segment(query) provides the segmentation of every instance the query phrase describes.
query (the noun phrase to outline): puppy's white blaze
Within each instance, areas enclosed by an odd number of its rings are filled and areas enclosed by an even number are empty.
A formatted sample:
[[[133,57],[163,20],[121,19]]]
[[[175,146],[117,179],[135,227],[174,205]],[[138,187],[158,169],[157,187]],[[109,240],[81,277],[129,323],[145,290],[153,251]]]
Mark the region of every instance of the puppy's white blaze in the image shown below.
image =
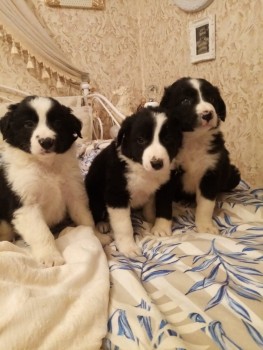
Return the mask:
[[[118,250],[128,256],[136,255],[136,251],[139,255],[139,249],[136,244],[133,237],[133,229],[131,221],[130,212],[130,208],[117,208],[107,207],[111,225]]]
[[[50,99],[43,97],[36,97],[36,98],[29,101],[29,105],[37,112],[40,121],[43,120],[45,121],[47,112],[49,111],[52,106],[52,102]]]
[[[144,167],[147,171],[164,171],[164,170],[169,168],[170,165],[169,156],[164,146],[160,144],[160,140],[159,138],[161,129],[167,118],[164,113],[155,113],[154,116],[156,123],[154,134],[152,142],[144,151],[142,159],[142,163]],[[163,160],[163,166],[160,170],[156,170],[152,168],[151,161],[154,159],[158,159]]]
[[[32,134],[31,139],[31,145],[30,150],[32,154],[38,154],[42,152],[42,148],[39,143],[39,139],[44,138],[50,138],[54,139],[56,135],[56,134],[53,130],[48,127],[47,122],[47,117],[46,117],[49,110],[51,109],[52,105],[52,101],[47,98],[41,97],[37,97],[37,98],[30,101],[29,103],[31,106],[36,112],[38,116],[39,120],[36,128]]]
[[[200,91],[200,82],[196,79],[190,79],[190,83],[194,89],[196,89],[198,92],[200,100],[202,100],[201,94]]]
[[[196,106],[196,113],[200,116],[205,112],[211,112],[212,114],[212,118],[208,123],[204,121],[202,123],[202,119],[200,119],[200,124],[207,125],[213,127],[217,126],[217,115],[213,105],[210,103],[206,101],[204,101],[200,88],[200,83],[199,81],[195,79],[191,79],[190,82],[193,88],[197,90],[199,97],[199,102]]]

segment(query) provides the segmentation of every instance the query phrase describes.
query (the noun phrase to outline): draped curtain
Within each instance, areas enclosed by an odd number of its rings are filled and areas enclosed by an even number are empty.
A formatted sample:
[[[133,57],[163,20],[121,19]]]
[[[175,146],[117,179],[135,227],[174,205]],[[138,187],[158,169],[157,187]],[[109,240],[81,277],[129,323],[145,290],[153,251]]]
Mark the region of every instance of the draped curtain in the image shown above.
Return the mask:
[[[69,57],[59,48],[39,21],[28,4],[28,0],[6,0],[1,1],[0,10],[0,23],[7,34],[11,36],[14,45],[19,45],[20,49],[28,52],[28,63],[31,63],[31,58],[34,58],[36,62],[42,65],[43,75],[48,78],[50,74],[56,74],[58,81],[60,81],[60,77],[72,83],[79,83],[82,81],[88,81],[88,73],[81,70],[74,66],[70,61]]]

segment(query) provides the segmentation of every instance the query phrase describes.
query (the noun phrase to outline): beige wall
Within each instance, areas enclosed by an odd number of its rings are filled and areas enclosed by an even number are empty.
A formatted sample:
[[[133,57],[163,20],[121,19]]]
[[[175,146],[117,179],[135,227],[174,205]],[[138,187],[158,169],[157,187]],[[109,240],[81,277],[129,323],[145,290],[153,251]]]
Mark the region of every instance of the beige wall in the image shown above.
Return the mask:
[[[157,98],[159,99],[165,86],[182,76],[204,77],[219,87],[227,105],[228,116],[222,128],[225,133],[227,144],[233,160],[241,169],[243,178],[247,180],[253,185],[263,186],[263,98],[262,93],[263,71],[263,4],[261,0],[215,0],[206,10],[192,14],[183,12],[174,5],[172,0],[106,0],[106,9],[101,11],[50,8],[46,7],[43,0],[33,0],[38,14],[53,35],[55,40],[79,67],[89,71],[92,85],[111,99],[114,91],[121,86],[127,87],[130,92],[132,106],[138,105],[143,95],[148,96],[148,87],[155,84],[158,88]],[[188,28],[189,22],[202,17],[206,14],[216,14],[216,60],[191,65],[190,58],[189,35]],[[34,78],[27,72],[21,59],[10,57],[8,47],[0,41],[0,57],[2,65],[0,69],[0,81],[4,83],[44,94],[48,94],[48,87]],[[54,88],[50,93],[54,94]]]

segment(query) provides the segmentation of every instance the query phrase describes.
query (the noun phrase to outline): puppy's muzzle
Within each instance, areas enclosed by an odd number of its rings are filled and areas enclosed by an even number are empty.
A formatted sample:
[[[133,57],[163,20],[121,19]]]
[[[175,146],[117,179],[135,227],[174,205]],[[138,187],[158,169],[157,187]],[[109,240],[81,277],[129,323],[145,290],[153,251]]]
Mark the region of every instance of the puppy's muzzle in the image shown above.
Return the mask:
[[[209,122],[213,117],[212,112],[210,111],[205,111],[201,114],[201,118],[206,121]]]
[[[49,151],[53,148],[55,141],[54,139],[47,137],[49,138],[40,138],[38,141],[40,145],[44,150]]]
[[[163,160],[161,159],[153,158],[150,162],[151,165],[154,170],[160,170],[163,166]]]

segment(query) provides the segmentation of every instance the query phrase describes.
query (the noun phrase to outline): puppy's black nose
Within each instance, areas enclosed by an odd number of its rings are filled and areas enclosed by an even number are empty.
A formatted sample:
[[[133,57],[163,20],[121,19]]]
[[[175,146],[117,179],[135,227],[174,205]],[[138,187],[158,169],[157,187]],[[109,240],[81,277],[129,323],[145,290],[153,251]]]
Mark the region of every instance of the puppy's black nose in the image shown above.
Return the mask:
[[[206,111],[204,113],[203,111],[202,118],[203,119],[207,121],[207,122],[211,120],[213,116],[212,117],[212,112]]]
[[[162,168],[163,166],[163,160],[161,159],[154,159],[150,162],[153,169],[158,170]]]
[[[38,139],[40,140],[38,141],[42,148],[46,150],[47,150],[51,149],[54,144],[55,140],[51,138],[40,138],[42,139]]]

